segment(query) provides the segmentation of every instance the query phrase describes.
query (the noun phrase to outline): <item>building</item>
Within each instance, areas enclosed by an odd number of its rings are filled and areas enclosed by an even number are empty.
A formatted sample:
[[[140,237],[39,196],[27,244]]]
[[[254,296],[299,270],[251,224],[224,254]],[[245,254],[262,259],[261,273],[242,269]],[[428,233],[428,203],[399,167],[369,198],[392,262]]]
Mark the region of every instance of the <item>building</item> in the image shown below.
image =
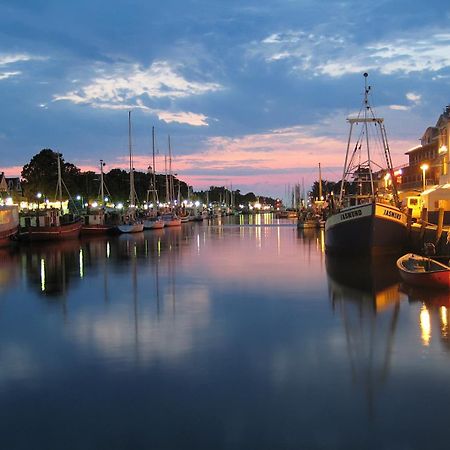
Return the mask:
[[[449,160],[450,136],[450,104],[440,116],[435,126],[427,128],[422,137],[420,145],[409,150],[406,154],[409,158],[409,162],[408,166],[402,168],[402,178],[401,189],[404,194],[410,193],[411,194],[421,192],[424,186],[447,184],[450,180]]]
[[[10,196],[16,201],[22,198],[23,192],[21,183],[19,177],[5,177],[4,172],[0,172],[0,197]]]

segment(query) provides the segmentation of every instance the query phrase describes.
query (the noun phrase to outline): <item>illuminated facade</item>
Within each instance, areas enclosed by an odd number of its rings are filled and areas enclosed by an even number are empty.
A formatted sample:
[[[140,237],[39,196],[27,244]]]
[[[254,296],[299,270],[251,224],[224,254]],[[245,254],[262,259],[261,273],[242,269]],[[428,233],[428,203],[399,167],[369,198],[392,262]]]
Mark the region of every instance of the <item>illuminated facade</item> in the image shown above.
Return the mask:
[[[409,158],[409,164],[403,170],[401,190],[421,191],[424,186],[443,184],[450,182],[449,158],[450,138],[450,104],[440,116],[435,126],[427,128],[422,137],[420,145],[406,152]]]

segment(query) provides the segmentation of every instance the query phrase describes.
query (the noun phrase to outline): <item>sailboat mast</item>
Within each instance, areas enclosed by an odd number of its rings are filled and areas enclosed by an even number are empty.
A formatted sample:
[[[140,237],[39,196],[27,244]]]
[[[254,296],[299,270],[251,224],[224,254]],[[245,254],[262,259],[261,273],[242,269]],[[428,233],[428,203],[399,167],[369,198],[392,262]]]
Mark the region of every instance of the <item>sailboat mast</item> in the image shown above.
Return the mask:
[[[174,201],[175,197],[174,180],[172,172],[172,161],[171,142],[170,135],[168,135],[168,141],[169,161],[169,181],[170,197],[171,201]]]
[[[155,204],[157,200],[156,182],[156,178],[155,159],[155,133],[154,126],[152,126],[152,156],[153,180],[154,198],[154,202]],[[156,208],[156,203],[155,205]]]
[[[102,159],[100,161],[100,176],[101,174],[100,183],[101,200],[101,204],[104,205],[105,198],[104,191],[104,176],[103,169],[104,163]]]
[[[129,151],[129,159],[130,181],[130,207],[134,206],[135,197],[134,182],[133,164],[132,155],[132,150],[131,129],[131,111],[129,111],[128,114],[128,129]]]
[[[323,196],[322,191],[322,185],[321,168],[321,163],[318,164],[319,168],[319,201],[321,201]]]
[[[169,183],[167,169],[167,156],[166,154],[164,159],[165,163],[165,167],[166,191],[166,203],[169,204],[170,204],[169,191]]]
[[[58,171],[58,185],[57,183],[58,196],[60,205],[60,209],[62,212],[62,179],[61,168],[60,153],[57,153]]]

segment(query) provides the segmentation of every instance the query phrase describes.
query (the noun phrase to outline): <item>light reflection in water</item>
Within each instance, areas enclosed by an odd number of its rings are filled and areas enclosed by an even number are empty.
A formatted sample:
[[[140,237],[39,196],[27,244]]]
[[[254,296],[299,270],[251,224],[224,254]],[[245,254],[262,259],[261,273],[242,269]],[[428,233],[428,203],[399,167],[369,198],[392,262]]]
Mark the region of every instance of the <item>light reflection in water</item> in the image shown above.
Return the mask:
[[[84,276],[84,269],[83,254],[83,250],[84,249],[80,248],[79,255],[79,270],[80,278],[83,278]]]
[[[425,304],[422,304],[422,306],[420,310],[420,324],[422,344],[425,346],[429,346],[430,341],[431,337],[431,324],[430,315],[428,310]]]
[[[45,259],[43,258],[41,258],[40,263],[40,273],[41,287],[41,291],[44,292],[45,290],[45,281],[46,283],[45,276]]]
[[[441,333],[442,337],[447,338],[448,336],[448,312],[446,307],[441,305],[440,309],[441,327]]]

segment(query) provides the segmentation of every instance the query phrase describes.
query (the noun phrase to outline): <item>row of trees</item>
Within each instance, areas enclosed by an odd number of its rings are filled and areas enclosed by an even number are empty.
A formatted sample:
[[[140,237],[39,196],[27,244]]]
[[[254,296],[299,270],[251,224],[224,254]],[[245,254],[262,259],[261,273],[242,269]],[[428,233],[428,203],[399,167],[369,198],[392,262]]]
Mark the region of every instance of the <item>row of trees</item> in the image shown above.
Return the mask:
[[[31,159],[29,163],[24,166],[21,172],[23,195],[28,201],[35,201],[38,192],[50,199],[55,198],[58,175],[58,154],[50,149],[43,149]],[[100,196],[100,174],[90,171],[82,171],[72,163],[66,162],[60,153],[61,174],[65,185],[73,198],[79,196],[88,201],[97,200]],[[189,194],[191,200],[198,200],[204,203],[208,202],[231,201],[230,191],[224,187],[212,186],[208,191],[188,192],[188,185],[173,175],[175,197],[180,192],[181,199],[187,199]],[[126,202],[129,196],[129,172],[116,168],[104,174],[104,181],[108,191],[107,195],[115,202]],[[140,203],[146,200],[148,191],[152,180],[152,173],[135,171],[134,176],[136,193]],[[236,189],[233,193],[234,205],[250,203],[258,199],[254,193],[243,194]],[[166,174],[156,174],[156,187],[160,201],[166,201]],[[259,199],[268,203],[274,204],[276,200],[269,198]],[[63,195],[65,199],[69,198],[67,190]]]

